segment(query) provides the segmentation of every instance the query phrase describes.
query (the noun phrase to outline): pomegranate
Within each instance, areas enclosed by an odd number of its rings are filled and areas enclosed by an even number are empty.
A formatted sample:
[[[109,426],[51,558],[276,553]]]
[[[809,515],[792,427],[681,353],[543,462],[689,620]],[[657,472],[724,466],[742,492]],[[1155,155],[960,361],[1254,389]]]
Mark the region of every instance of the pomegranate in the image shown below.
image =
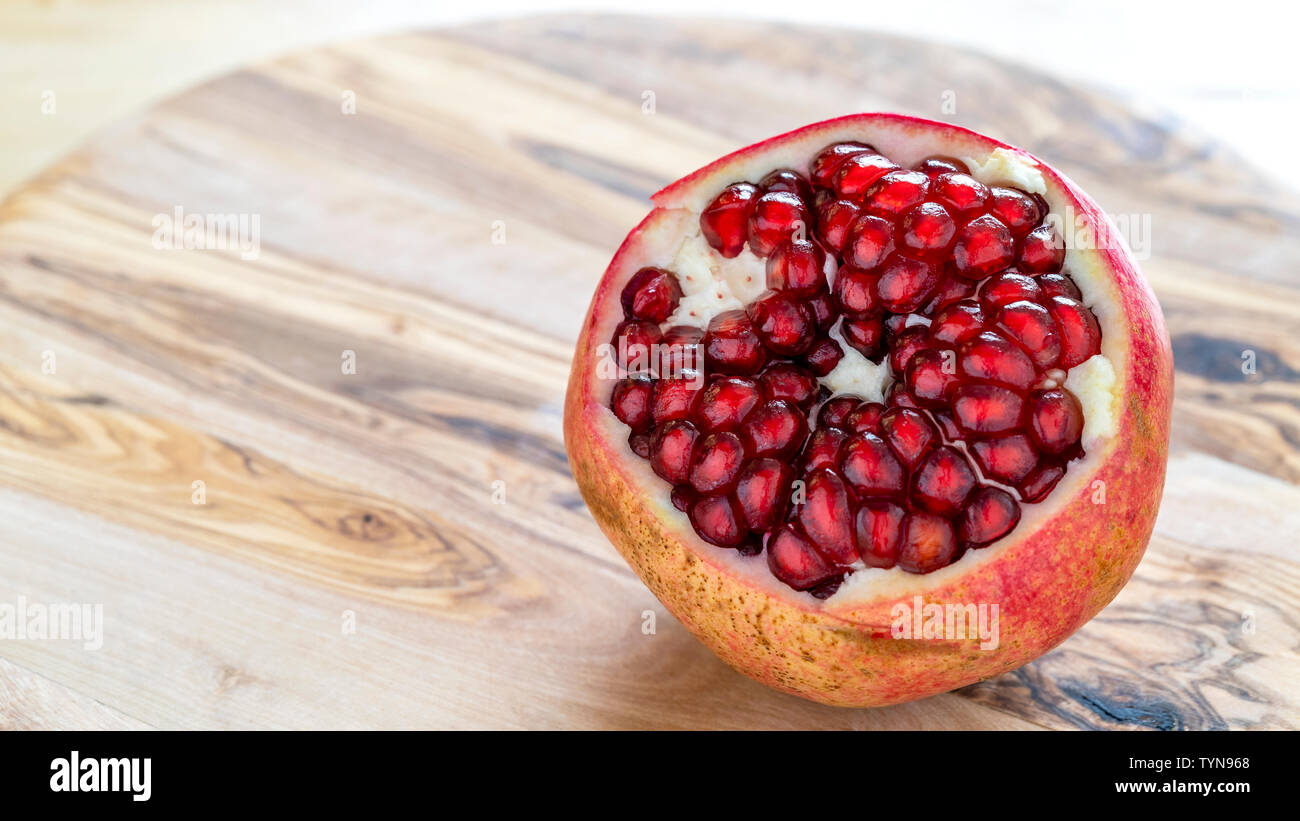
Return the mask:
[[[655,194],[653,212],[629,234],[599,283],[577,346],[565,408],[565,441],[575,478],[598,524],[648,586],[681,622],[733,667],[780,690],[835,705],[880,706],[940,693],[1013,669],[1052,649],[1101,610],[1131,577],[1150,537],[1162,490],[1172,397],[1172,355],[1159,306],[1115,230],[1093,201],[1065,176],[1023,151],[956,126],[897,115],[867,113],[812,125],[730,154]],[[996,608],[996,637],[946,624],[913,635],[911,626],[955,608]],[[1091,242],[1070,248],[1062,227],[1083,223]]]

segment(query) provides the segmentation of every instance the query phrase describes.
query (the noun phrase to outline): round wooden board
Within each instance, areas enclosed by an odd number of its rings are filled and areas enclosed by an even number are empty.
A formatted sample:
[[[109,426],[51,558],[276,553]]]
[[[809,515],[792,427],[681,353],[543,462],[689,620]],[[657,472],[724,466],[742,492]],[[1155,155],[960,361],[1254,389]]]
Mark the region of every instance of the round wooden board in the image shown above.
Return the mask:
[[[621,17],[549,17],[338,44],[225,76],[122,123],[11,196],[0,215],[0,600],[103,604],[102,648],[69,641],[0,642],[0,727],[1125,728],[1297,727],[1300,490],[1300,205],[1214,147],[1096,94],[970,53],[857,32]],[[1168,316],[1179,370],[1172,462],[1158,532],[1134,580],[1105,612],[1054,652],[1025,668],[947,696],[872,712],[825,708],[768,690],[727,669],[668,616],[598,532],[571,480],[560,438],[560,411],[572,345],[595,281],[657,187],[734,148],[815,120],[861,110],[894,110],[953,120],[1029,148],[1076,178],[1115,214],[1150,215],[1152,258],[1144,264]],[[183,214],[257,216],[259,253],[158,248],[155,217]]]

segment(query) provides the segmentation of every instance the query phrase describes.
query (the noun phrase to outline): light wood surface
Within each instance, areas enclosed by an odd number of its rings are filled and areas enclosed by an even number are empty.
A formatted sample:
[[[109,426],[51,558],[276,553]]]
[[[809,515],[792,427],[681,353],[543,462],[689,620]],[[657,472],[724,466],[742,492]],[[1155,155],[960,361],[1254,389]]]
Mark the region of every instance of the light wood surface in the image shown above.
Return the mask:
[[[1300,206],[1252,172],[1112,103],[984,58],[856,33],[600,18],[547,18],[350,42],[238,72],[178,96],[100,135],[0,205],[0,599],[103,604],[103,648],[58,641],[0,641],[0,727],[1229,728],[1300,726],[1300,553],[1294,535],[1300,527]],[[571,482],[560,437],[560,409],[572,345],[595,280],[654,189],[728,150],[808,122],[860,109],[914,110],[938,64],[966,78],[960,122],[1030,148],[1076,178],[1112,213],[1152,215],[1154,257],[1143,265],[1167,313],[1178,365],[1173,455],[1157,534],[1134,580],[1105,612],[1054,652],[1020,671],[935,699],[870,712],[829,709],[770,691],[728,670],[669,617],[600,535]],[[187,214],[252,214],[260,219],[260,253],[155,249],[153,219],[180,206]],[[1255,352],[1257,374],[1241,373],[1244,350]],[[343,114],[343,93],[355,92],[356,114]]]

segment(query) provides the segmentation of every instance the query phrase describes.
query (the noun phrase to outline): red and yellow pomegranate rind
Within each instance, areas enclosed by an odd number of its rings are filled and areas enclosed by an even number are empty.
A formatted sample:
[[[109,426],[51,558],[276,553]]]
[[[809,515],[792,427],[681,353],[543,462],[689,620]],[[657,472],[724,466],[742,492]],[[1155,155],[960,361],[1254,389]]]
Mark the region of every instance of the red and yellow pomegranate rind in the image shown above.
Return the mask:
[[[598,524],[644,582],[681,622],[732,667],[773,687],[828,704],[848,706],[886,705],[948,691],[1021,666],[1060,643],[1108,604],[1132,575],[1150,538],[1163,486],[1172,393],[1172,354],[1160,309],[1149,287],[1099,208],[1067,178],[1030,156],[994,140],[951,125],[895,115],[866,114],[819,123],[738,151],[656,193],[657,208],[627,237],[598,285],[578,343],[566,399],[565,440],[574,476]],[[613,382],[595,377],[596,347],[608,340],[621,317],[620,289],[640,267],[670,258],[675,239],[694,229],[695,213],[726,184],[782,167],[802,167],[823,146],[848,139],[869,142],[886,154],[980,156],[1000,147],[1033,160],[1046,181],[1053,206],[1069,205],[1094,227],[1099,247],[1080,258],[1092,270],[1094,308],[1105,326],[1104,352],[1116,370],[1118,425],[1007,538],[924,577],[906,574],[822,601],[772,580],[761,560],[739,561],[734,553],[704,544],[668,501],[666,488],[627,447],[626,430],[607,409]],[[889,633],[895,603],[913,604],[917,595],[923,603],[996,604],[999,609],[999,647],[980,650],[978,638],[960,641],[894,639]]]

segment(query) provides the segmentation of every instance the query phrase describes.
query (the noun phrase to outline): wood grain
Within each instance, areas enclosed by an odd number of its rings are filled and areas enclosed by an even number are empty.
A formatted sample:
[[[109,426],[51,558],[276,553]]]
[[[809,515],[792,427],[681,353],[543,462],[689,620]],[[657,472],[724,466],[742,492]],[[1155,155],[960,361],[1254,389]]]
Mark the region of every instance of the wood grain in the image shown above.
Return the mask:
[[[972,54],[885,37],[822,30],[567,16],[337,44],[239,72],[183,94],[103,134],[0,205],[0,598],[103,603],[105,646],[92,652],[65,642],[0,641],[0,726],[748,728],[1294,728],[1300,725],[1300,560],[1294,535],[1300,527],[1300,206],[1221,151],[1111,101]],[[1113,212],[1151,215],[1153,256],[1144,265],[1168,316],[1178,367],[1173,456],[1157,535],[1134,580],[1108,610],[1054,652],[1021,670],[937,699],[870,712],[828,709],[768,691],[726,669],[666,614],[597,531],[570,478],[560,437],[560,410],[571,347],[595,281],[655,188],[725,151],[809,121],[878,107],[935,116],[943,90],[956,89],[959,122],[1029,147],[1075,177]],[[153,218],[179,207],[192,214],[257,214],[261,253],[155,249]],[[355,93],[356,114],[342,113],[343,92]],[[1254,351],[1255,374],[1241,371],[1245,350]]]

